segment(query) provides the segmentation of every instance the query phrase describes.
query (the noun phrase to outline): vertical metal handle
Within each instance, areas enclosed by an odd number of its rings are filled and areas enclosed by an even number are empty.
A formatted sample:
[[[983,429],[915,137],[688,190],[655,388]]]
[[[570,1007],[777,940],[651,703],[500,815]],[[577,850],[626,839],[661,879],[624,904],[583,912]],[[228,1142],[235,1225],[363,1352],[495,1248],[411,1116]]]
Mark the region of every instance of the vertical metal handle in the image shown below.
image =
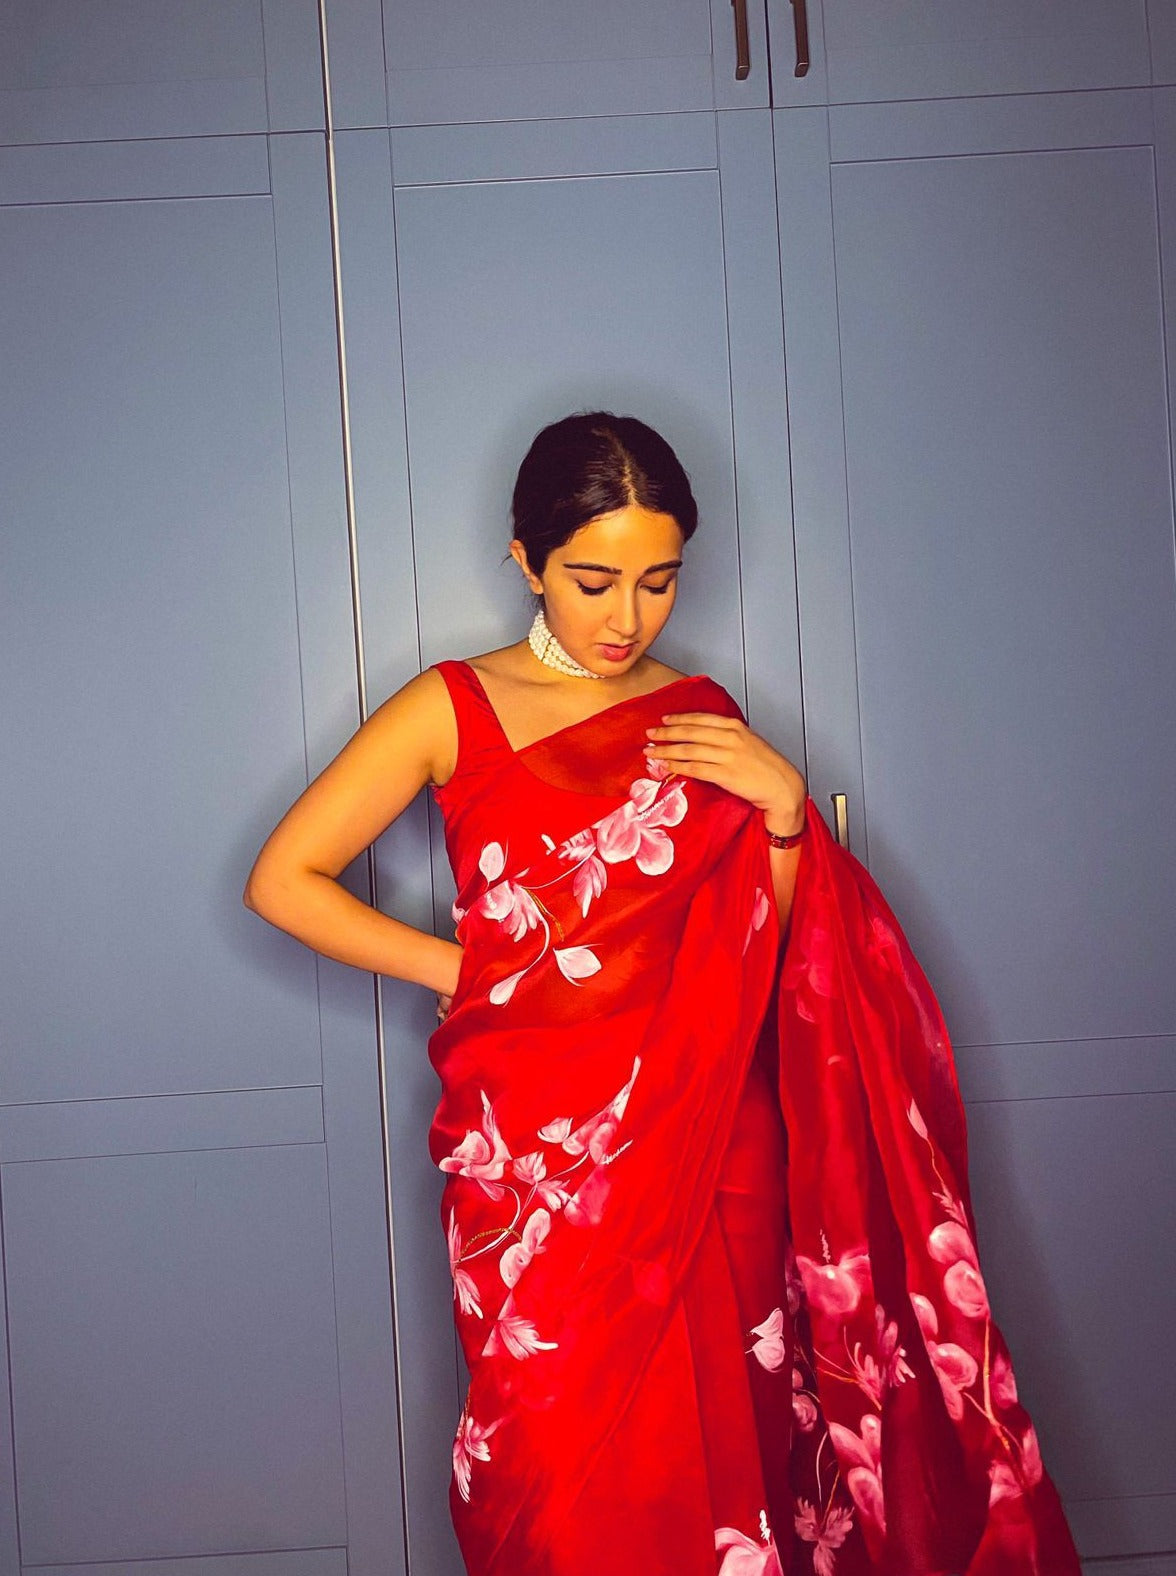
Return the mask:
[[[801,77],[807,74],[810,64],[806,0],[791,0],[793,10],[796,60],[793,76]]]
[[[736,65],[735,76],[736,80],[745,80],[750,74],[750,51],[746,0],[731,0],[734,12],[736,55]]]
[[[847,795],[843,793],[834,793],[830,795],[834,816],[834,831],[836,839],[842,848],[849,850],[849,833]]]

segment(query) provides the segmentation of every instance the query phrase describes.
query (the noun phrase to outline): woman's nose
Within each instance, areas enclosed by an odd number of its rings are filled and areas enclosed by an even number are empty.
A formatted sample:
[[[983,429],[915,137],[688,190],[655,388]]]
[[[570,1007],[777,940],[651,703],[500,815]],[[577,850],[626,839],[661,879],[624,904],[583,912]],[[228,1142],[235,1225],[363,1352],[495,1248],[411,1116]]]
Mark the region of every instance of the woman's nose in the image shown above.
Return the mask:
[[[633,640],[638,632],[639,622],[635,597],[622,596],[611,611],[609,622],[610,631],[618,636],[618,642],[623,643]]]

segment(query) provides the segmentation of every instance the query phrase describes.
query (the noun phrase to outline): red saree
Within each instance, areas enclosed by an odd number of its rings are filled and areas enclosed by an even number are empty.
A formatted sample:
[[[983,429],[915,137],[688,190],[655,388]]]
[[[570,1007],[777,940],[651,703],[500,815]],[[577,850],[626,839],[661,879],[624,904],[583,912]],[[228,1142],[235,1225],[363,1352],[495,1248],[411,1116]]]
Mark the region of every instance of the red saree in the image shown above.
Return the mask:
[[[990,1309],[977,1261],[968,1187],[965,1126],[946,1033],[933,995],[888,907],[863,867],[834,843],[812,803],[783,968],[763,820],[746,802],[703,782],[653,777],[641,752],[646,728],[668,710],[740,711],[707,677],[681,679],[513,752],[471,667],[439,663],[457,714],[459,750],[454,776],[437,791],[458,892],[454,911],[464,955],[452,1009],[429,1043],[442,1088],[429,1143],[447,1179],[442,1208],[453,1271],[456,1321],[472,1380],[454,1444],[451,1507],[469,1576],[783,1576],[1078,1576],[1078,1559]]]

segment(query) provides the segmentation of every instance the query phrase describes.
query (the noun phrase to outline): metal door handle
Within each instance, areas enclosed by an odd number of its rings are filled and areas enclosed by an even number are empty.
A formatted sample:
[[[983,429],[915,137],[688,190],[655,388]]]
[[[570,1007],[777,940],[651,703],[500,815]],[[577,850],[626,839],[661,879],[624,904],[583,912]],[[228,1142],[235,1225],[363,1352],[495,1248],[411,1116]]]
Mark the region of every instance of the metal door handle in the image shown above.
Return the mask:
[[[807,74],[810,64],[806,0],[790,0],[793,8],[796,61],[793,76],[801,77]]]
[[[849,850],[849,833],[847,795],[843,793],[834,793],[830,795],[834,816],[834,831],[836,839],[842,848]]]
[[[731,0],[734,12],[736,55],[736,63],[735,76],[736,80],[745,80],[750,74],[750,51],[746,0]]]

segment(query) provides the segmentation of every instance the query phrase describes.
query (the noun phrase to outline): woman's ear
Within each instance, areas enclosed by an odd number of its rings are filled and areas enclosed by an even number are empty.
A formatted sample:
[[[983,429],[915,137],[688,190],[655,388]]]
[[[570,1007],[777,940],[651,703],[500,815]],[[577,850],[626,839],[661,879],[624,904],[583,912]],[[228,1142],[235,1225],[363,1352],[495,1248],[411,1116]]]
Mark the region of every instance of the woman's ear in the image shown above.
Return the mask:
[[[527,557],[526,550],[522,542],[516,538],[509,543],[509,550],[511,555],[520,568],[527,583],[534,594],[543,595],[543,585],[541,579],[531,571]]]

